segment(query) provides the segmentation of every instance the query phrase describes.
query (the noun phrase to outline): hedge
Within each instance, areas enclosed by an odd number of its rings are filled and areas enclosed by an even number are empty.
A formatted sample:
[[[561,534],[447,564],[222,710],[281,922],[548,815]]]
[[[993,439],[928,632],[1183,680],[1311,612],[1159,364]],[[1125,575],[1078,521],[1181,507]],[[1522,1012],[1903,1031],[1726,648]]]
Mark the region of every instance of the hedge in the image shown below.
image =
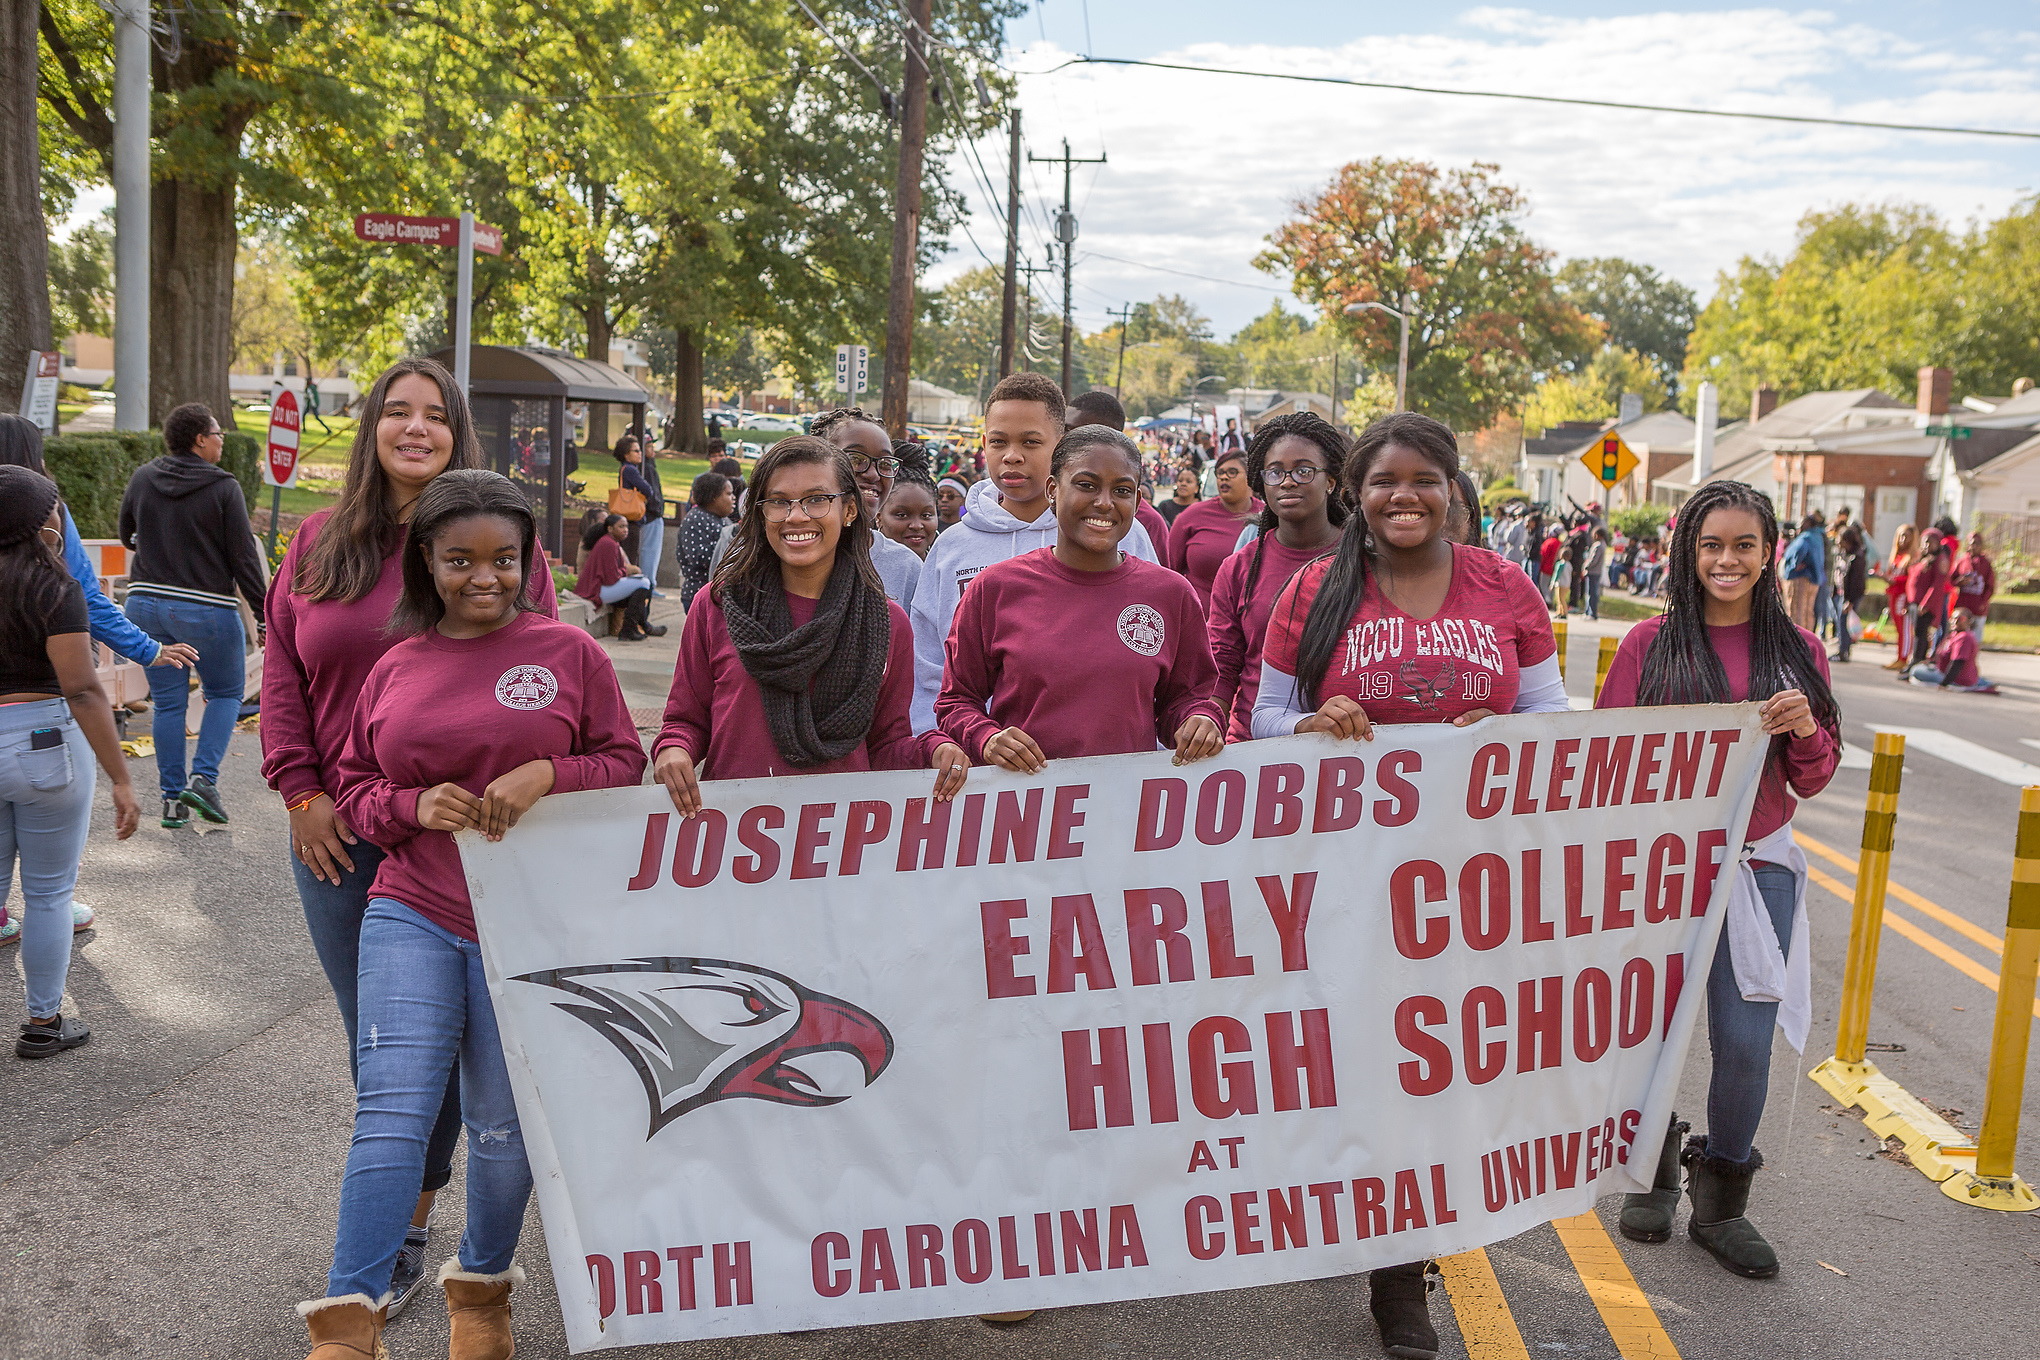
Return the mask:
[[[118,510],[127,484],[136,469],[166,452],[160,431],[120,431],[57,436],[45,440],[43,454],[46,468],[58,485],[83,539],[111,539],[117,536]],[[260,441],[247,433],[226,433],[221,465],[241,482],[246,502],[252,507],[260,485]]]

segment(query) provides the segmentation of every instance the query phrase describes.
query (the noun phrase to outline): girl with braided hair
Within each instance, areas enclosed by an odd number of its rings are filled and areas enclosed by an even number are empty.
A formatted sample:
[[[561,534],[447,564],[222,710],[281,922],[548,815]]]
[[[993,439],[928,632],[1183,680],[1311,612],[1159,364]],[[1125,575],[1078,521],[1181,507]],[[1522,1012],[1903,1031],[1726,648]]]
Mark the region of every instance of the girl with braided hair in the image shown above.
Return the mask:
[[[874,534],[849,457],[825,438],[793,436],[776,443],[759,461],[729,550],[684,621],[674,679],[653,754],[654,773],[684,817],[701,810],[699,780],[935,767],[935,797],[945,801],[961,788],[969,763],[957,745],[938,734],[916,737],[908,720],[915,679],[912,632],[905,610],[887,598],[871,555]]]
[[[1213,657],[1219,671],[1215,698],[1228,719],[1227,740],[1250,740],[1252,712],[1260,681],[1262,647],[1275,597],[1298,570],[1337,546],[1348,511],[1337,490],[1349,449],[1348,438],[1316,414],[1306,411],[1279,416],[1260,425],[1246,451],[1247,481],[1262,490],[1264,507],[1253,527],[1258,531],[1252,543],[1228,556],[1213,579],[1207,622]]]
[[[1766,1100],[1774,1024],[1802,1051],[1810,1018],[1809,946],[1804,898],[1807,862],[1793,840],[1795,797],[1811,797],[1827,786],[1840,760],[1839,716],[1822,643],[1786,614],[1777,571],[1778,526],[1769,499],[1743,482],[1714,482],[1703,487],[1681,506],[1669,553],[1665,614],[1637,625],[1622,641],[1597,702],[1597,707],[1762,701],[1761,716],[1771,746],[1736,866],[1728,913],[1706,983],[1712,1060],[1707,1130],[1680,1147],[1676,1117],[1664,1140],[1653,1191],[1626,1196],[1619,1226],[1632,1241],[1655,1242],[1669,1238],[1680,1191],[1679,1164],[1684,1162],[1692,1208],[1688,1234],[1733,1273],[1757,1279],[1777,1274],[1778,1256],[1745,1214],[1753,1175],[1763,1162],[1753,1142]]]
[[[1404,411],[1376,420],[1358,437],[1342,471],[1342,493],[1352,518],[1334,552],[1301,568],[1277,596],[1270,613],[1251,733],[1258,739],[1318,730],[1343,740],[1372,740],[1376,723],[1444,723],[1465,727],[1497,713],[1565,711],[1567,707],[1553,636],[1538,589],[1523,571],[1493,552],[1455,542],[1448,533],[1459,459],[1453,431],[1430,417]],[[1419,1261],[1370,1272],[1370,1308],[1387,1354],[1412,1360],[1435,1360],[1440,1345],[1428,1315],[1429,1263]]]
[[[917,558],[924,560],[938,533],[939,507],[926,453],[921,445],[908,441],[896,441],[892,447],[900,465],[893,487],[879,507],[879,529],[886,538],[913,551]]]

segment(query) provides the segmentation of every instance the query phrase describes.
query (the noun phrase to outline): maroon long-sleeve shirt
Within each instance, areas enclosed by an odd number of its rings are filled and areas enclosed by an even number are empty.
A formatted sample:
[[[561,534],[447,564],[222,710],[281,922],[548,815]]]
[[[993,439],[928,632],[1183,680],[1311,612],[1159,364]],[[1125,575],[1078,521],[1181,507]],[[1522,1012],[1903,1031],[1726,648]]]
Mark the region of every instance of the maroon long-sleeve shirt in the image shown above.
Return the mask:
[[[704,588],[690,607],[683,626],[674,679],[653,753],[677,744],[700,766],[699,778],[725,779],[919,768],[926,766],[935,747],[948,740],[936,731],[916,737],[909,720],[915,675],[911,623],[902,607],[889,600],[890,647],[876,707],[865,741],[837,760],[809,766],[790,765],[774,743],[757,682],[749,675],[728,633],[727,620],[712,588]],[[791,594],[786,597],[794,627],[810,621],[820,602]]]
[[[1277,597],[1296,572],[1331,548],[1295,549],[1283,546],[1273,535],[1266,535],[1226,559],[1213,581],[1207,617],[1210,647],[1217,670],[1215,697],[1221,711],[1228,714],[1227,741],[1250,741],[1252,712],[1258,691],[1268,621]]]
[[[402,589],[399,549],[384,557],[376,585],[361,600],[313,602],[292,589],[301,556],[308,551],[332,512],[322,510],[309,515],[295,534],[272,580],[265,606],[267,637],[261,685],[261,734],[264,778],[290,804],[320,792],[334,793],[339,757],[351,730],[355,709],[372,668],[399,639],[383,631]],[[545,617],[558,618],[558,605],[548,563],[541,548],[526,598]]]
[[[1170,527],[1165,564],[1186,577],[1195,587],[1201,603],[1209,602],[1213,581],[1222,563],[1232,554],[1243,527],[1262,511],[1262,503],[1255,498],[1245,515],[1237,515],[1216,497],[1193,503],[1179,513]]]
[[[1765,765],[1745,839],[1754,844],[1790,821],[1796,809],[1796,797],[1813,797],[1826,787],[1838,767],[1841,747],[1835,735],[1822,727],[1809,737],[1789,737],[1774,744],[1774,753]],[[1637,624],[1621,642],[1595,706],[1599,708],[1635,706],[1643,659],[1665,621],[1660,615]],[[1750,624],[1708,627],[1708,637],[1727,675],[1730,701],[1741,702],[1749,698],[1750,654]],[[1830,674],[1823,644],[1812,634],[1800,628],[1799,633],[1823,679]]]
[[[1179,725],[1200,712],[1224,728],[1224,719],[1212,696],[1216,678],[1201,603],[1191,585],[1175,572],[1129,556],[1110,572],[1079,572],[1058,562],[1051,546],[985,568],[964,591],[947,639],[944,684],[934,706],[939,727],[977,761],[993,734],[1015,725],[1032,737],[1048,758],[1141,752],[1172,744]]]
[[[613,666],[598,644],[579,628],[528,613],[482,638],[453,639],[434,631],[396,644],[376,663],[365,684],[339,768],[338,811],[350,827],[387,852],[370,894],[397,900],[462,938],[477,939],[466,881],[452,833],[422,829],[416,817],[420,794],[449,781],[479,796],[494,779],[532,760],[551,759],[555,776],[552,794],[638,784],[647,763]]]

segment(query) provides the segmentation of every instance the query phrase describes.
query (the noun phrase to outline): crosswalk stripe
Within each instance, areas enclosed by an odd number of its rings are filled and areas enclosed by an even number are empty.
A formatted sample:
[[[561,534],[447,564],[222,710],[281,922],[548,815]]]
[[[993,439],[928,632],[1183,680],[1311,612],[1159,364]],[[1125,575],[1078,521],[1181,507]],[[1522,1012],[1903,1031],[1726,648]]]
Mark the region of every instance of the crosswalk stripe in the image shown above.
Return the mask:
[[[1485,1249],[1478,1248],[1437,1261],[1470,1360],[1529,1360],[1529,1353]]]
[[[2040,766],[2025,762],[1938,729],[1924,729],[1876,724],[1866,724],[1872,731],[1892,733],[1906,737],[1908,753],[1917,751],[1932,755],[2015,787],[2040,784]]]
[[[1869,751],[1845,741],[1842,745],[1838,765],[1839,769],[1854,769],[1869,770],[1872,764],[1872,757]]]
[[[1556,1219],[1552,1222],[1623,1360],[1677,1360],[1680,1354],[1596,1213],[1591,1211],[1573,1217]]]

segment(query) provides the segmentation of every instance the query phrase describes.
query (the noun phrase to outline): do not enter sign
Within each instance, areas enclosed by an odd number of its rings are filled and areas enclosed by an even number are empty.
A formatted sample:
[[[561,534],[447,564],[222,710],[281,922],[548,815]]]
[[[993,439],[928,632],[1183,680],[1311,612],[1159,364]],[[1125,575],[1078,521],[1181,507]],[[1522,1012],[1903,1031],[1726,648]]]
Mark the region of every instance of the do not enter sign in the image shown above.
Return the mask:
[[[272,401],[263,476],[264,483],[275,487],[294,488],[297,478],[301,429],[301,412],[297,395],[287,388],[276,393]]]

